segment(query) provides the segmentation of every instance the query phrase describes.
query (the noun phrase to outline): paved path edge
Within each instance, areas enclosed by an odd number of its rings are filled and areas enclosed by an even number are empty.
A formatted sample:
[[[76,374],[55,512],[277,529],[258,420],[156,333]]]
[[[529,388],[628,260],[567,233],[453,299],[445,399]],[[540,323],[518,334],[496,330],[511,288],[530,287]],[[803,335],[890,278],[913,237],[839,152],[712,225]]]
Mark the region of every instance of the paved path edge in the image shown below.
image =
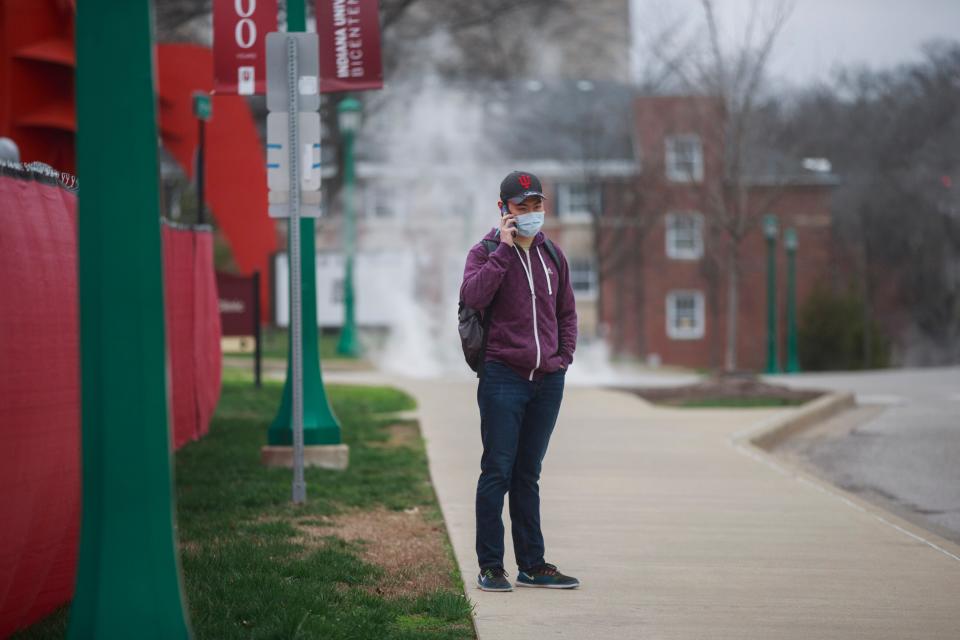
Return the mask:
[[[774,455],[771,451],[776,445],[805,430],[818,425],[832,417],[857,406],[854,394],[845,392],[827,394],[786,415],[773,416],[770,420],[732,434],[729,439],[730,444],[741,453],[772,468],[782,474],[809,485],[840,500],[856,510],[867,513],[886,525],[917,541],[921,542],[960,563],[960,545],[924,528],[914,524],[893,513],[844,490],[825,479],[783,458]]]

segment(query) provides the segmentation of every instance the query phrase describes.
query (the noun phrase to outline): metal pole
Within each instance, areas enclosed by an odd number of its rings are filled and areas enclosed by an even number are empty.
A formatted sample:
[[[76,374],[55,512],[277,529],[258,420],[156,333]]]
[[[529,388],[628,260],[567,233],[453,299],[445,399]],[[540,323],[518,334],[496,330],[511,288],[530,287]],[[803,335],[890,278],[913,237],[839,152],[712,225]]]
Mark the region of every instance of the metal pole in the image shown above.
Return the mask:
[[[300,211],[299,112],[297,93],[298,70],[297,43],[295,38],[287,36],[288,76],[288,111],[289,187],[291,250],[290,264],[291,284],[291,311],[292,419],[294,466],[292,497],[294,504],[303,504],[306,500],[306,486],[304,478],[303,389],[302,318],[301,314],[302,304],[301,243]]]
[[[357,339],[355,319],[354,270],[355,246],[356,242],[354,200],[354,132],[345,132],[344,141],[345,156],[344,160],[345,216],[345,241],[346,259],[344,285],[345,318],[337,350],[340,355],[351,357],[357,357],[361,353]]]
[[[205,224],[204,191],[204,176],[205,134],[205,122],[203,118],[198,118],[198,152],[197,157],[196,180],[197,184],[196,188],[197,194],[197,224]]]
[[[776,240],[775,226],[773,231],[767,233],[767,334],[767,357],[766,374],[778,373],[777,336],[776,268],[776,254],[775,250]]]
[[[796,298],[796,253],[797,249],[796,234],[795,229],[788,229],[786,243],[788,261],[787,266],[788,270],[787,293],[787,357],[786,372],[795,373],[800,371],[800,365],[798,355],[797,319]]]
[[[260,270],[255,270],[253,276],[253,303],[255,350],[255,387],[259,389],[262,385],[261,375],[262,367],[262,339],[261,318],[260,295]]]

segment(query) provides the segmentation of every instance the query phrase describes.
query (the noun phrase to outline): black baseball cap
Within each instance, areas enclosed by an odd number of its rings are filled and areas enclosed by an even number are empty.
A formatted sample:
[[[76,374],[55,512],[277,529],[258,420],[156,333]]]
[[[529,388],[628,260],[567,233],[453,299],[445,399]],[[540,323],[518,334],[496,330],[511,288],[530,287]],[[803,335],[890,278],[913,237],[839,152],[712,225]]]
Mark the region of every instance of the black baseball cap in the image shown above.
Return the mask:
[[[501,183],[500,188],[500,199],[505,202],[509,201],[515,204],[519,204],[528,197],[534,196],[545,198],[540,180],[533,174],[529,172],[519,171],[514,171],[507,175]]]

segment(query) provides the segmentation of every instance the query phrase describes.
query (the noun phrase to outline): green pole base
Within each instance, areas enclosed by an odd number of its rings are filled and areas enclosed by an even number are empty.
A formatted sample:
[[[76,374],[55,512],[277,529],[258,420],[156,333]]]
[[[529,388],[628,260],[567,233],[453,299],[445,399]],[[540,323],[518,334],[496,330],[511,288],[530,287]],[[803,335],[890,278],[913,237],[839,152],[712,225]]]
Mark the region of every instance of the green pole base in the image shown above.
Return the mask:
[[[321,374],[317,344],[317,333],[314,325],[305,325],[303,352],[303,411],[304,445],[334,445],[341,444],[341,426],[330,405],[326,393]],[[293,446],[292,415],[292,361],[288,358],[286,375],[281,404],[277,414],[268,430],[268,444],[272,446]]]
[[[350,358],[359,358],[362,354],[362,348],[357,337],[355,329],[351,326],[345,326],[341,332],[336,351],[338,355]]]
[[[341,427],[330,405],[324,388],[318,363],[311,366],[304,366],[303,394],[304,438],[304,445],[331,445],[342,444]],[[268,431],[268,444],[272,446],[289,446],[293,445],[292,409],[291,366],[288,361],[287,374],[281,403],[278,413]]]

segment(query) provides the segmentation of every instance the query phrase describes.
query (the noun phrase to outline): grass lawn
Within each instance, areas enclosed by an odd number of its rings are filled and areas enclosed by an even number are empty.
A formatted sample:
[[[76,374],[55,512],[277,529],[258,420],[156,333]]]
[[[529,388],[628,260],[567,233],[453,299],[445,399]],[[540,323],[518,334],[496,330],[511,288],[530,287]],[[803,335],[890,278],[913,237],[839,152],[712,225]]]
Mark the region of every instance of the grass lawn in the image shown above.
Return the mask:
[[[373,415],[414,408],[413,399],[394,389],[328,385],[328,392],[350,450],[350,467],[346,472],[306,469],[308,504],[297,508],[290,503],[290,470],[262,468],[258,454],[280,398],[282,383],[266,383],[260,391],[234,373],[226,372],[222,396],[208,436],[181,449],[176,456],[178,529],[186,596],[196,638],[454,639],[475,637],[470,618],[471,613],[427,471],[425,450],[416,425]],[[66,622],[65,608],[17,637],[26,638],[63,637]]]
[[[286,359],[288,352],[288,330],[274,327],[264,327],[262,334],[262,358]],[[337,352],[340,335],[339,330],[335,331],[318,331],[318,350],[321,360],[332,360],[342,358]],[[234,353],[224,354],[236,357],[248,357],[252,358],[255,354],[251,353]],[[379,339],[374,336],[369,338],[375,342]]]

